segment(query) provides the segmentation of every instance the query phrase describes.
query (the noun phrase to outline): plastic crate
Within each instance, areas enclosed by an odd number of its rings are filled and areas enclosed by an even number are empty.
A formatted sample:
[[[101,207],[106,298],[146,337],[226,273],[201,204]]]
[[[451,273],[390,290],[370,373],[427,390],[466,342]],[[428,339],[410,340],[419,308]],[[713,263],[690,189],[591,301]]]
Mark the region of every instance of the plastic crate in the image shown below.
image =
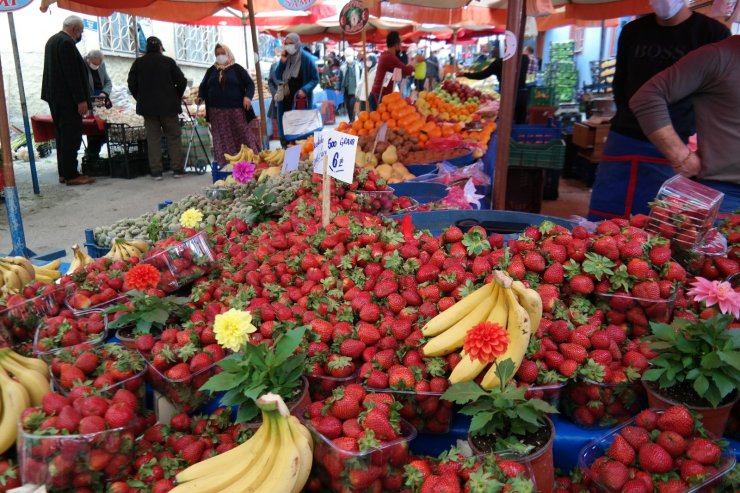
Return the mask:
[[[441,200],[447,195],[447,186],[435,183],[426,183],[404,182],[400,183],[392,184],[391,187],[397,196],[407,196],[412,198],[418,202],[424,204]]]
[[[98,177],[110,176],[110,164],[108,159],[101,158],[95,159],[88,159],[87,157],[83,157],[81,166],[82,174],[87,176]]]
[[[537,86],[530,88],[528,105],[530,108],[541,107],[552,107],[555,103],[555,91],[554,87],[548,86]]]
[[[149,172],[149,168],[148,159],[145,151],[135,150],[128,148],[124,148],[122,152],[114,154],[109,157],[110,175],[113,178],[119,178],[132,179]]]
[[[144,126],[133,126],[123,123],[108,123],[106,126],[107,137],[109,144],[136,144],[138,141],[146,139],[146,130]]]
[[[211,164],[211,169],[212,179],[213,183],[214,183],[220,180],[225,180],[232,175],[232,172],[226,171],[220,171],[218,163],[214,161]]]
[[[531,107],[527,109],[527,122],[531,125],[547,125],[551,123],[554,118],[554,115],[557,110],[557,106],[542,106],[540,107]]]
[[[86,249],[89,256],[95,258],[99,258],[104,256],[110,251],[110,247],[106,247],[97,245],[95,241],[94,232],[92,229],[85,229],[85,241],[84,245]]]
[[[541,126],[523,126],[515,125],[512,131],[510,146],[509,167],[523,167],[561,170],[564,164],[566,147],[565,143],[561,138],[561,131],[556,128]]]
[[[507,177],[506,209],[512,211],[538,213],[540,212],[543,198],[544,184],[544,169],[539,168],[519,167],[509,167]]]

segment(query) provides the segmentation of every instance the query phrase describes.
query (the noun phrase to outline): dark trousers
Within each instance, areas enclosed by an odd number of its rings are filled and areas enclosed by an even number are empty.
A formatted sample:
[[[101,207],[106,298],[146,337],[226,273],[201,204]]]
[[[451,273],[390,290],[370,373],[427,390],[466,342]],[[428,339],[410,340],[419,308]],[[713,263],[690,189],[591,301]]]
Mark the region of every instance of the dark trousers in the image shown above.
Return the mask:
[[[81,144],[82,134],[82,119],[77,110],[77,106],[73,103],[64,104],[56,103],[50,103],[49,106],[55,129],[57,153],[58,175],[66,180],[71,180],[79,176],[78,169],[77,155]]]
[[[181,129],[179,119],[177,115],[169,116],[145,116],[144,121],[147,138],[147,148],[150,171],[153,176],[161,175],[163,170],[162,161],[161,139],[163,132],[167,142],[168,150],[172,171],[182,171],[184,167],[181,138]]]
[[[378,102],[376,97],[372,92],[369,96],[369,105],[370,111],[376,111],[378,106]]]
[[[356,99],[355,95],[345,91],[344,94],[344,105],[347,111],[350,124],[355,120],[355,116],[354,112]]]
[[[106,137],[98,135],[99,136],[87,136],[87,148],[85,154],[88,159],[98,159],[101,149],[103,145],[106,141]]]

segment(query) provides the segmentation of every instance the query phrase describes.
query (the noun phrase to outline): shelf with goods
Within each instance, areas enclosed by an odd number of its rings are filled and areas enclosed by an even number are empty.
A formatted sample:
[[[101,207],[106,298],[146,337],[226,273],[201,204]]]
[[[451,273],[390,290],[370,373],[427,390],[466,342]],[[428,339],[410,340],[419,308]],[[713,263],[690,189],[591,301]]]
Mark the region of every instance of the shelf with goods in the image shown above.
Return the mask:
[[[403,196],[390,199],[398,221],[383,221],[375,200],[365,200],[360,193],[386,189],[373,170],[358,169],[353,184],[331,182],[332,218],[326,229],[321,223],[321,179],[313,171],[307,151],[297,172],[268,176],[264,167],[249,181],[235,168],[228,195],[214,200],[198,194],[137,221],[96,232],[114,245],[110,257],[80,259],[74,272],[61,275],[58,285],[34,285],[1,299],[0,328],[17,351],[27,350],[34,334],[17,328],[44,327],[43,350],[52,342],[62,347],[48,357],[54,380],[74,397],[82,395],[89,375],[95,389],[124,388],[76,405],[101,419],[84,419],[71,398],[55,394],[42,398],[35,416],[25,415],[20,451],[23,475],[53,488],[76,479],[75,487],[96,489],[102,478],[141,481],[141,491],[168,490],[177,482],[186,484],[205,472],[222,487],[270,474],[273,452],[289,447],[308,491],[402,491],[406,482],[424,484],[413,469],[429,467],[431,492],[441,477],[453,478],[457,491],[476,484],[476,458],[465,459],[457,449],[437,459],[438,454],[468,437],[481,449],[491,428],[523,415],[543,426],[546,464],[519,456],[487,460],[482,470],[515,491],[554,491],[554,466],[566,471],[605,455],[600,438],[647,406],[639,375],[670,352],[649,347],[650,322],[700,319],[691,336],[698,330],[720,342],[733,334],[718,316],[721,306],[709,306],[690,293],[696,272],[718,282],[738,271],[740,217],[734,216],[719,228],[730,242],[727,250],[696,271],[671,259],[688,248],[682,235],[647,241],[649,230],[671,231],[655,221],[684,215],[698,234],[690,249],[707,236],[717,197],[697,204],[698,191],[676,182],[662,192],[652,216],[601,222],[592,231],[563,219],[509,211],[403,211]],[[308,427],[295,429],[279,444],[262,438],[292,429],[271,413],[270,400],[254,402],[264,381]],[[107,343],[117,343],[111,334],[136,319],[147,322],[127,328],[128,351],[81,340],[79,334],[108,334]],[[738,445],[732,443],[698,473],[723,473]],[[693,443],[694,418],[680,407],[669,412],[689,418],[690,430],[656,420],[651,427],[683,434]],[[603,475],[597,468],[586,480],[585,490],[597,492]],[[102,303],[114,304],[107,312],[75,312]],[[0,356],[0,366],[24,375],[25,370]],[[461,404],[474,414],[477,407],[499,419],[464,415]],[[41,376],[47,363],[23,361]],[[624,469],[648,467],[626,456]],[[549,135],[529,133],[532,144],[551,139]],[[724,342],[730,362],[740,350]],[[682,333],[671,328],[656,333],[663,338]],[[70,474],[45,476],[63,465]],[[2,392],[4,413],[15,410]],[[127,361],[129,366],[108,365],[106,360]],[[97,439],[87,433],[103,423]],[[133,239],[144,228],[147,242]],[[714,453],[716,443],[698,442]],[[231,404],[240,406],[243,424]],[[731,423],[726,438],[739,430]],[[497,387],[496,378],[513,383]],[[689,350],[694,344],[671,345]]]
[[[550,58],[546,68],[544,77],[545,85],[553,87],[555,91],[555,103],[574,101],[576,89],[578,86],[578,73],[574,59],[575,53],[575,41],[567,41],[565,42],[552,42],[550,46]]]

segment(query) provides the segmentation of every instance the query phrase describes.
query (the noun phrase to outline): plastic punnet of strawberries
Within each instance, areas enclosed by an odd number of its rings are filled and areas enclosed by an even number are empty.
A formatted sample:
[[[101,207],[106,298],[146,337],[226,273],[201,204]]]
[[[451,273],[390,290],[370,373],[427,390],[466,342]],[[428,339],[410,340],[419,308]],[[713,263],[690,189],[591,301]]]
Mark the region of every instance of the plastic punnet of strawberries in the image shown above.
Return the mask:
[[[102,257],[62,278],[63,280],[68,279],[74,283],[75,289],[66,300],[67,306],[73,310],[78,312],[95,309],[102,308],[123,294],[125,290],[124,283],[124,273],[131,268],[132,263],[126,262],[105,257]]]
[[[402,468],[408,461],[408,442],[416,436],[414,428],[400,418],[399,412],[400,406],[389,393],[369,393],[359,384],[350,384],[344,387],[338,387],[330,398],[312,403],[307,410],[307,423],[314,436],[314,460],[318,467],[317,486],[329,487],[334,491],[365,491],[382,486],[381,491],[400,491],[400,485],[396,481],[402,473]]]
[[[102,491],[106,481],[127,478],[131,476],[135,437],[154,421],[153,414],[147,418],[136,414],[139,399],[126,389],[119,389],[110,399],[94,394],[86,394],[79,387],[66,396],[52,392],[44,396],[40,407],[27,408],[21,415],[21,430],[18,440],[18,452],[20,467],[25,482],[44,485],[55,490],[89,487],[96,491]]]
[[[70,348],[65,348],[55,353],[50,365],[54,385],[66,396],[73,388],[83,386],[97,391],[105,397],[111,397],[118,388],[125,388],[139,397],[143,406],[145,360],[138,352],[123,347],[117,344],[107,344],[97,347],[90,344],[83,344]]]
[[[6,330],[16,346],[23,345],[32,346],[37,327],[41,318],[47,316],[51,317],[56,316],[64,309],[64,302],[72,285],[43,284],[35,282],[27,286],[19,294],[10,294],[0,301],[0,329]]]
[[[694,491],[727,473],[734,463],[734,458],[725,452],[726,443],[706,435],[701,424],[685,406],[674,406],[664,411],[646,410],[641,412],[630,422],[584,448],[579,455],[579,464],[588,478],[605,491],[614,492],[623,491],[649,493],[653,491],[670,492]]]
[[[84,343],[97,344],[104,339],[106,331],[104,315],[99,312],[92,312],[75,317],[70,310],[64,309],[58,316],[45,318],[39,326],[35,337],[34,352],[42,358],[50,358],[53,353],[63,348],[73,347]]]

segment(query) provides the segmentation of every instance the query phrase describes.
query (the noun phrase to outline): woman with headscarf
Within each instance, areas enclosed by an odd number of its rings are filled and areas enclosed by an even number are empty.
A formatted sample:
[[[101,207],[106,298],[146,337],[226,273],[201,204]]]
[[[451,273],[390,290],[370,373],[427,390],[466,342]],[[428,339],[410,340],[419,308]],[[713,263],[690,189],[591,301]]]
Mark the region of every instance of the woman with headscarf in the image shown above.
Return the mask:
[[[215,49],[216,62],[207,70],[199,88],[197,103],[205,102],[207,119],[210,123],[214,149],[214,160],[221,165],[228,164],[224,154],[237,154],[243,143],[258,153],[261,149],[259,133],[256,129],[257,121],[251,103],[255,90],[255,84],[245,69],[236,62],[232,52],[226,45],[219,43]]]
[[[278,81],[278,89],[275,96],[277,103],[277,120],[280,138],[282,145],[287,145],[283,128],[282,118],[284,113],[295,109],[313,109],[313,91],[319,82],[319,74],[313,56],[303,50],[299,35],[291,33],[286,36],[284,43],[285,49],[282,54],[276,72],[276,77]]]

